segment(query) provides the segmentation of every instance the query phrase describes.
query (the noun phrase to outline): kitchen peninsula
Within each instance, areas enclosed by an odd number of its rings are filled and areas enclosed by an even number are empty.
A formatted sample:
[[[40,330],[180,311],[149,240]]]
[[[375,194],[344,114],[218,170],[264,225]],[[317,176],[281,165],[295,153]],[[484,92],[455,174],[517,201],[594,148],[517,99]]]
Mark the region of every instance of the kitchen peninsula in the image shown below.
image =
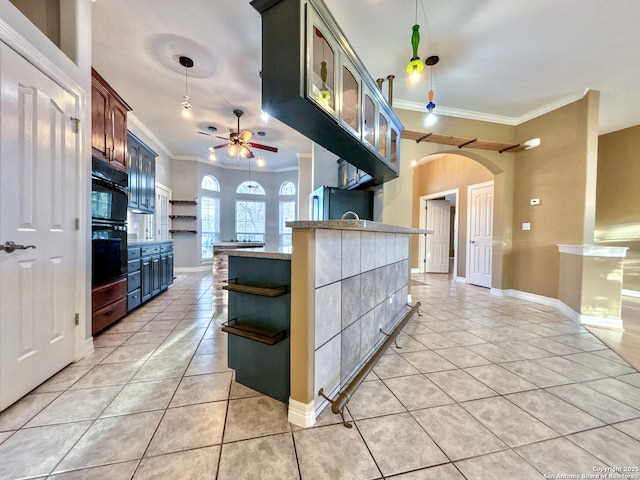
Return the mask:
[[[386,337],[380,330],[390,332],[408,311],[410,271],[409,264],[409,235],[430,233],[430,231],[400,227],[364,220],[329,220],[325,221],[296,221],[286,223],[292,230],[292,253],[260,249],[224,250],[229,257],[229,282],[225,289],[229,291],[229,321],[225,329],[229,334],[229,367],[235,369],[238,381],[249,378],[247,386],[289,403],[289,422],[307,428],[313,425],[317,414],[325,408],[327,401],[317,393],[321,389],[332,399],[350,380]],[[277,383],[277,395],[265,390],[264,384],[268,383]]]

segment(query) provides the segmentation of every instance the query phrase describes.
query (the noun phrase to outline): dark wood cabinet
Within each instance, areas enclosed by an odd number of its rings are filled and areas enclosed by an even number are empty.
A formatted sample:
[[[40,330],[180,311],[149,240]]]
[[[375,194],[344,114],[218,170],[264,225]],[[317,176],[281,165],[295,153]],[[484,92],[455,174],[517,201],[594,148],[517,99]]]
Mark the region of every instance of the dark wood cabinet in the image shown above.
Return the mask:
[[[155,160],[158,155],[132,133],[128,132],[127,138],[128,148],[129,199],[128,208],[138,213],[155,213]]]
[[[92,334],[95,334],[127,314],[127,278],[124,277],[111,283],[97,287],[92,290]]]
[[[118,169],[125,170],[127,162],[127,112],[132,110],[127,104],[92,67],[92,150],[93,156],[110,164]]]

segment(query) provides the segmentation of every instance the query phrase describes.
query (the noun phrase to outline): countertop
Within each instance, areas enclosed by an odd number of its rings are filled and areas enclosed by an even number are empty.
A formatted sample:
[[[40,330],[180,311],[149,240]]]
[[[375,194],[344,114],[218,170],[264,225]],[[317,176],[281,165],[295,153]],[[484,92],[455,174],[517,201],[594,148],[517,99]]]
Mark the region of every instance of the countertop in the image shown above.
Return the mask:
[[[281,247],[279,248],[270,249],[260,248],[250,248],[238,249],[222,250],[222,253],[231,256],[236,256],[258,258],[289,260],[291,259],[292,247]]]
[[[168,243],[173,243],[173,240],[128,240],[127,245],[130,246],[141,246],[153,244]]]
[[[264,242],[256,242],[234,241],[224,241],[220,242],[214,242],[213,244],[214,248],[239,249],[249,248],[264,247]]]
[[[354,230],[376,232],[396,233],[407,234],[432,234],[433,230],[428,230],[398,226],[366,220],[357,220],[349,219],[347,220],[334,220],[312,221],[297,221],[287,222],[286,226],[295,229],[322,229],[345,230]]]

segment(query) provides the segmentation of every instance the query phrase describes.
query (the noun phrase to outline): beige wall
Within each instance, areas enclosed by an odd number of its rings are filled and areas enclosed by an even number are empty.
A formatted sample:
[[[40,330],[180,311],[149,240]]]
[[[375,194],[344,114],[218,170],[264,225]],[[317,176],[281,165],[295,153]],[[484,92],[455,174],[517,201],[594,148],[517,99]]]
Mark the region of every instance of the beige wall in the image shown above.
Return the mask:
[[[640,291],[640,195],[639,191],[640,181],[640,125],[599,137],[596,221],[596,244],[629,247],[624,264],[624,272],[623,289]]]
[[[593,226],[590,220],[595,212],[595,190],[591,193],[590,184],[595,178],[595,170],[591,170],[589,161],[590,147],[589,136],[598,135],[593,130],[593,108],[599,92],[589,92],[583,99],[515,127],[517,137],[521,139],[540,137],[542,142],[539,148],[516,153],[513,202],[513,247],[509,261],[509,288],[552,298],[559,298],[559,254],[557,244],[574,244],[593,243]],[[540,206],[531,206],[529,201],[534,198],[540,199]],[[523,222],[531,223],[531,231],[522,231]]]

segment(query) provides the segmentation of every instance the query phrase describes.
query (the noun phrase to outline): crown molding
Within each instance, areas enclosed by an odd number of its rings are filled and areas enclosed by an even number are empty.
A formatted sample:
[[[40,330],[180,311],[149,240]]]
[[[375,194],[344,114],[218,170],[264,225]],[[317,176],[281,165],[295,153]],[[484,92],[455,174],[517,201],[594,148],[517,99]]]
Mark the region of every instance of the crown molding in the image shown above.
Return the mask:
[[[248,171],[250,168],[236,165],[231,165],[209,160],[205,158],[195,156],[179,155],[173,155],[170,160],[191,161],[198,162],[224,169]],[[280,173],[299,170],[297,166],[290,166],[292,167],[274,168],[256,167],[251,169],[253,172],[272,173]]]
[[[173,154],[163,142],[152,132],[147,128],[135,114],[129,112],[127,115],[127,122],[129,122],[141,131],[146,136],[169,158],[173,158]]]
[[[452,108],[438,106],[435,111],[438,115],[442,115],[473,120],[516,126],[579,100],[585,96],[588,91],[588,88],[584,92],[571,94],[518,117],[510,117]],[[396,108],[426,113],[424,104],[405,100],[395,99],[393,107]]]

